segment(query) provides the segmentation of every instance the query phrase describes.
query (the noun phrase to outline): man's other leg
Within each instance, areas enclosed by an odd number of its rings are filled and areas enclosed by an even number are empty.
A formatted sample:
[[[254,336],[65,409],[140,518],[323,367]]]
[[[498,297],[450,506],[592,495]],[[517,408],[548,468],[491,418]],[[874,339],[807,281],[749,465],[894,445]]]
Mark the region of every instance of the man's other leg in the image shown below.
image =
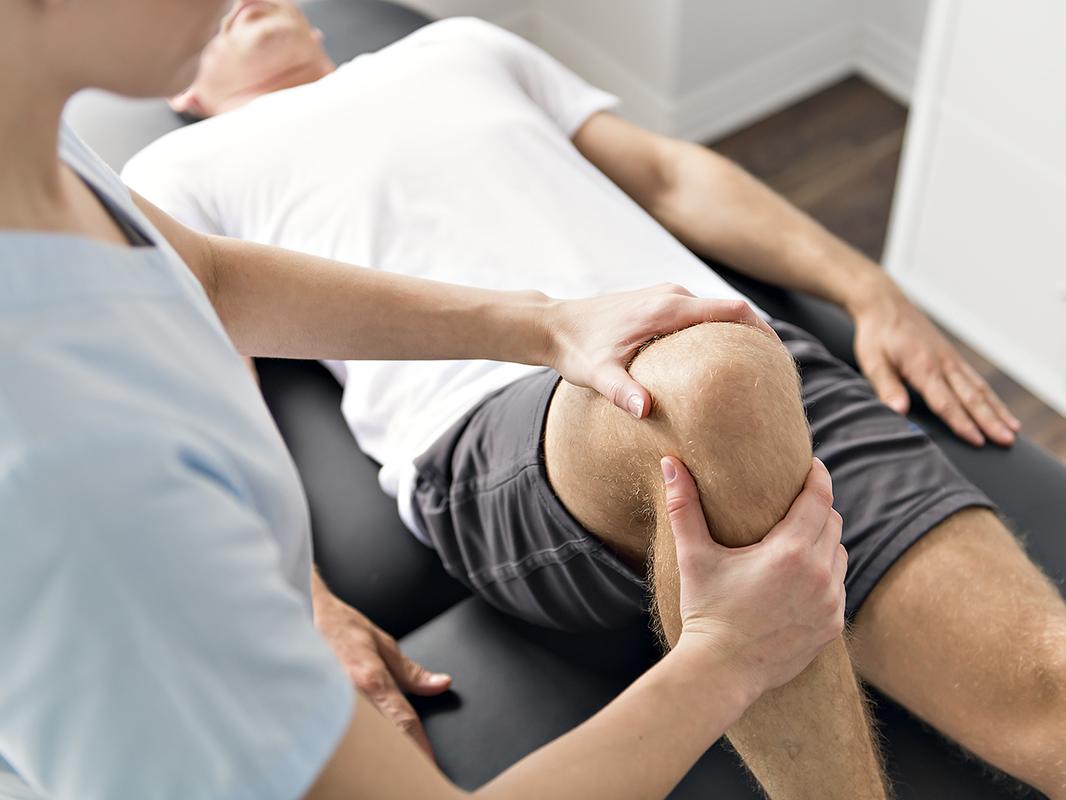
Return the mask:
[[[664,507],[659,458],[667,453],[682,458],[697,481],[712,535],[724,545],[741,546],[757,541],[784,515],[802,485],[810,464],[811,448],[794,363],[781,344],[751,327],[706,323],[651,343],[634,361],[631,373],[651,391],[654,406],[648,420],[634,421],[591,392],[563,383],[550,404],[544,452],[551,484],[573,515],[637,569],[651,568],[657,605],[666,640],[672,644],[678,636],[678,585],[673,543]],[[727,734],[764,789],[774,798],[883,798],[882,774],[862,696],[842,641],[829,646],[795,681],[761,698]]]
[[[910,548],[877,585],[857,614],[852,652],[863,677],[972,752],[1005,771],[1038,788],[1055,800],[1066,797],[1066,608],[1059,590],[1030,562],[1015,539],[991,511],[971,508],[951,516]]]

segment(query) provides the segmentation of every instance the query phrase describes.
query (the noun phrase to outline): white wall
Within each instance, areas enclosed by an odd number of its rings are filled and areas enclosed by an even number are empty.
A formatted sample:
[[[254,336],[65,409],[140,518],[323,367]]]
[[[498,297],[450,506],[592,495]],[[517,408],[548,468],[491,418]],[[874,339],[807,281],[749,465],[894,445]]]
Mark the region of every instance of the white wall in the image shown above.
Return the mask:
[[[1062,211],[1066,206],[1066,103],[1062,102],[1062,86],[1066,84],[1066,51],[1062,49],[1061,32],[1066,26],[1066,6],[1059,0],[1030,0],[1005,16],[996,5],[958,0],[936,0],[921,68],[889,233],[886,266],[917,301],[988,359],[1066,415],[1066,258],[1063,253]]]
[[[592,82],[623,97],[623,114],[649,128],[695,140],[707,140],[729,132],[856,71],[903,101],[910,99],[928,0],[749,0],[404,0],[433,17],[470,14],[501,24],[531,39]]]
[[[858,53],[859,71],[870,80],[902,102],[909,103],[913,93],[926,19],[928,15],[929,0],[864,0],[860,4]]]
[[[536,13],[536,0],[398,0],[401,4],[415,9],[433,18],[442,18],[454,16],[475,16],[492,22],[534,40],[534,32],[531,28],[531,23]]]

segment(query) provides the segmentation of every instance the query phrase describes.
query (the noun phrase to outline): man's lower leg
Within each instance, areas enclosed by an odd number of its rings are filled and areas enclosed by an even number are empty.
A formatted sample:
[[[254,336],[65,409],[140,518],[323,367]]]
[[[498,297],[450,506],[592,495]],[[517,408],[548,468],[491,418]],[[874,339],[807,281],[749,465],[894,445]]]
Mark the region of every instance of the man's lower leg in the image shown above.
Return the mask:
[[[911,547],[878,584],[857,614],[852,649],[860,675],[976,755],[1037,788],[1055,800],[1066,799],[1066,607],[1061,592],[1030,561],[1009,531],[991,511],[971,508],[952,516]]]
[[[673,454],[686,463],[697,482],[712,534],[724,545],[739,546],[757,541],[784,515],[803,483],[810,461],[810,442],[793,362],[780,343],[744,326],[711,324],[691,328],[653,343],[633,362],[632,375],[650,390],[655,402],[649,419],[639,422],[627,418],[591,393],[564,384],[557,393],[549,413],[545,451],[552,485],[574,516],[634,566],[643,566],[651,550],[658,606],[667,638],[677,637],[678,593],[673,542],[669,529],[656,531],[663,492],[658,458]],[[792,798],[845,798],[855,800],[884,797],[882,773],[862,697],[843,643],[832,644],[797,680],[763,697],[729,733],[730,740],[773,800]]]

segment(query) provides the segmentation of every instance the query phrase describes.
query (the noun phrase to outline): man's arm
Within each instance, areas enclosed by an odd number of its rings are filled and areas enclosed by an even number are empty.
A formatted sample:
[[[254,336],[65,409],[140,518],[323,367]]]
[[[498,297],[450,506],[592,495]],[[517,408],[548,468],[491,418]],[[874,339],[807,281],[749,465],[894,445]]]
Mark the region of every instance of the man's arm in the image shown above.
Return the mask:
[[[909,382],[958,435],[976,445],[984,443],[984,434],[1001,444],[1009,444],[1019,423],[986,384],[930,322],[908,300],[882,269],[732,162],[705,147],[651,133],[610,114],[601,112],[590,119],[574,137],[575,146],[590,160],[694,252],[766,282],[816,295],[842,306],[856,321],[855,352],[860,365],[884,402],[904,414],[909,404],[903,381]]]
[[[595,389],[619,407],[641,418],[650,410],[651,397],[625,370],[642,344],[660,335],[706,321],[744,322],[772,332],[744,303],[700,299],[672,285],[575,301],[556,301],[538,292],[509,292],[477,289],[387,273],[286,250],[191,231],[135,193],[134,200],[199,279],[238,350],[246,356],[328,359],[485,359],[551,366],[572,383]]]
[[[425,696],[439,695],[450,688],[452,679],[448,675],[433,673],[404,655],[393,637],[378,627],[365,616],[333,594],[315,567],[312,572],[312,597],[315,625],[328,643],[353,684],[373,702],[381,714],[412,738],[423,751],[432,757],[432,748],[417,715],[403,693]]]

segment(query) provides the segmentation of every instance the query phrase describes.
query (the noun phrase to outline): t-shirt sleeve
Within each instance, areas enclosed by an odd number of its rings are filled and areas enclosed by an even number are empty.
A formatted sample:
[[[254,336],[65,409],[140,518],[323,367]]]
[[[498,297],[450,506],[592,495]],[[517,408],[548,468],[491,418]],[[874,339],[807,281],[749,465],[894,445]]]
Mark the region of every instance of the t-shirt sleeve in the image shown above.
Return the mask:
[[[179,148],[173,146],[172,137],[186,133],[180,130],[150,145],[132,158],[123,169],[121,176],[124,184],[184,225],[202,233],[224,235],[216,215],[207,206],[208,193],[196,185],[196,180],[202,173],[202,167],[194,167],[183,162]]]
[[[620,103],[618,97],[593,86],[540,48],[517,35],[483,20],[472,18],[456,18],[436,24],[452,31],[454,35],[465,36],[494,52],[502,61],[527,94],[559,127],[571,139],[586,121],[597,112],[614,108]]]
[[[348,680],[313,625],[306,597],[283,578],[278,541],[267,532],[265,521],[241,499],[241,486],[232,483],[223,460],[161,436],[129,434],[35,449],[32,455],[0,452],[0,587],[0,637],[5,655],[0,661],[0,754],[37,793],[55,800],[125,797],[291,800],[303,796],[334,751],[350,719],[354,700]]]

